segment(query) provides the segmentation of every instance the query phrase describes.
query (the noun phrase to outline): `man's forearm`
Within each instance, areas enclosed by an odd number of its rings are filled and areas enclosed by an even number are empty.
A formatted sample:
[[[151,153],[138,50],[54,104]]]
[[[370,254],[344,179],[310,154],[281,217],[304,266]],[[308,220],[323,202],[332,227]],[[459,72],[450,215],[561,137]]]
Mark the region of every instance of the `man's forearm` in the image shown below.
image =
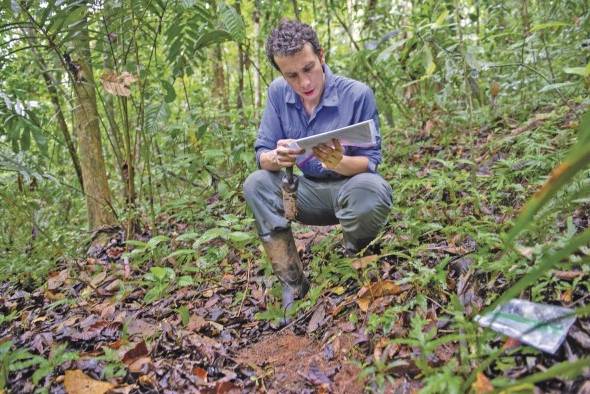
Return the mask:
[[[343,156],[342,159],[336,167],[331,170],[345,176],[352,176],[367,171],[369,162],[368,158],[365,156]]]
[[[259,160],[261,169],[272,171],[279,171],[281,168],[277,161],[277,154],[275,149],[271,151],[267,151],[260,154]]]

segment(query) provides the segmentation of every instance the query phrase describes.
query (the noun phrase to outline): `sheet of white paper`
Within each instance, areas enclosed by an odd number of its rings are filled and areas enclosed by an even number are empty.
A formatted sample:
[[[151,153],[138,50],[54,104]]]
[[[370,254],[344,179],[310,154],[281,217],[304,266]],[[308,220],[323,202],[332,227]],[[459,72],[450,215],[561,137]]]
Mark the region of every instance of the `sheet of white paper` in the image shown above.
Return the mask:
[[[310,136],[296,140],[293,146],[305,149],[306,151],[303,155],[307,156],[312,152],[312,148],[323,143],[331,143],[332,139],[338,139],[342,145],[353,146],[368,147],[374,145],[376,142],[376,131],[374,121],[371,119],[362,122],[341,128],[319,134]]]

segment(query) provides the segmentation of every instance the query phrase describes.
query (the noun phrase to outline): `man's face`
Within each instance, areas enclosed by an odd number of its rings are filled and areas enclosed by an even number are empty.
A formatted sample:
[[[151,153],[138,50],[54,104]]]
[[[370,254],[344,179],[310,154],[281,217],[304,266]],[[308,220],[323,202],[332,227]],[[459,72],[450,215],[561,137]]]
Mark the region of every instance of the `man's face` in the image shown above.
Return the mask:
[[[319,103],[324,87],[324,74],[322,66],[324,64],[323,51],[318,55],[314,52],[311,44],[306,43],[300,51],[292,55],[286,56],[275,56],[274,59],[286,81],[295,91],[301,98],[305,104],[316,105]]]

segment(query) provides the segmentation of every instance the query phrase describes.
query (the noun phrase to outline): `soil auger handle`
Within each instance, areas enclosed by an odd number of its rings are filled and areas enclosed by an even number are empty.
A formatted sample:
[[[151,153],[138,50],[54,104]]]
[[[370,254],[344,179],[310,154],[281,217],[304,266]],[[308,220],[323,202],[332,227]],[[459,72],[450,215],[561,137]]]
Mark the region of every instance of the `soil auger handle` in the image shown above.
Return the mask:
[[[296,218],[297,214],[296,198],[299,179],[293,173],[293,167],[286,167],[286,172],[282,179],[282,185],[283,203],[285,218],[290,221],[294,220]]]

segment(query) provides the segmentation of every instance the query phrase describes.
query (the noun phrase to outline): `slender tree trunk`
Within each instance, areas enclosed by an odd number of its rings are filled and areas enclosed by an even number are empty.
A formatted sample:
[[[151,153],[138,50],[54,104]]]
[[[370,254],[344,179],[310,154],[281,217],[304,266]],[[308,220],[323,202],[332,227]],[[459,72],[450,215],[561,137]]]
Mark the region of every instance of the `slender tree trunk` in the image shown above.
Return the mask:
[[[56,88],[57,84],[55,80],[49,72],[46,64],[43,58],[34,47],[36,39],[35,38],[32,29],[23,30],[23,34],[27,36],[28,40],[31,45],[33,54],[36,62],[39,67],[46,85],[55,113],[59,127],[59,128],[63,135],[65,144],[73,164],[81,190],[84,191],[84,184],[78,155],[62,110],[58,92]]]
[[[70,134],[69,129],[62,111],[57,90],[55,87],[55,82],[47,71],[43,71],[43,77],[50,95],[50,98],[55,110],[59,127],[61,131],[73,165],[82,191],[84,192],[84,180],[80,162],[77,152]]]
[[[300,14],[299,7],[297,1],[298,0],[291,0],[294,12],[295,17],[297,21],[300,21]]]
[[[93,73],[91,62],[87,22],[84,18],[79,32],[73,40],[75,50],[73,54],[77,61],[70,60],[69,65],[71,69],[76,99],[76,104],[74,108],[75,127],[78,135],[80,150],[80,159],[83,178],[85,182],[85,192],[90,230],[101,226],[115,224],[115,217],[112,209],[111,198],[102,151]]]
[[[243,101],[244,83],[245,61],[245,57],[243,45],[240,43],[238,43],[238,84],[236,94],[236,107],[238,110],[242,110],[244,105]],[[241,1],[237,0],[235,3],[235,8],[238,14],[241,16]]]
[[[219,100],[223,105],[224,109],[227,110],[229,106],[228,96],[224,93],[226,92],[225,75],[223,61],[222,49],[221,45],[216,44],[213,49],[214,54],[213,63],[214,83],[213,92],[213,96]]]
[[[261,102],[261,82],[260,67],[261,63],[260,61],[261,57],[260,52],[261,52],[259,39],[260,31],[260,7],[259,0],[255,0],[255,8],[253,13],[254,35],[254,45],[255,59],[257,68],[254,74],[253,88],[254,88],[254,108],[260,108]]]

